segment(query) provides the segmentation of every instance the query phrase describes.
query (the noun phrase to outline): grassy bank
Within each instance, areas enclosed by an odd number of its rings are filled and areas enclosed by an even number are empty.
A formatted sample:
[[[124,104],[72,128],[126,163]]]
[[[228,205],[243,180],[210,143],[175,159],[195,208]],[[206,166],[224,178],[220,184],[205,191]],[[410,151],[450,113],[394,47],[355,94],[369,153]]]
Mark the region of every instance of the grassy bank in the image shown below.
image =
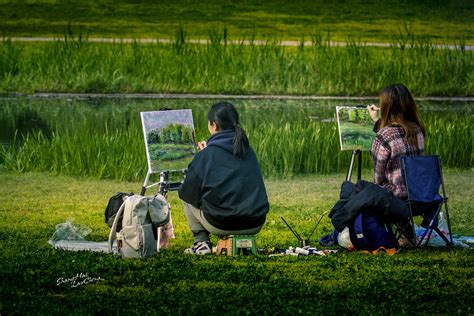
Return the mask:
[[[67,37],[65,42],[35,43],[20,43],[7,40],[0,43],[0,93],[17,92],[54,92],[195,93],[325,95],[349,95],[354,96],[377,95],[383,86],[396,82],[402,82],[417,96],[474,96],[474,77],[473,51],[467,51],[459,47],[455,49],[436,49],[432,43],[421,38],[416,38],[411,49],[397,47],[385,48],[366,47],[353,40],[347,41],[348,47],[328,47],[324,41],[315,40],[312,47],[282,47],[269,41],[267,45],[226,45],[224,33],[217,33],[210,36],[211,42],[207,45],[189,44],[185,30],[181,30],[172,44],[156,44],[120,43],[110,44],[89,42],[81,38]]]
[[[99,99],[84,101],[62,99],[56,100],[33,100],[21,98],[0,100],[0,123],[4,126],[0,134],[0,140],[15,139],[9,147],[0,146],[0,163],[9,170],[24,171],[45,171],[63,174],[127,180],[141,180],[147,172],[147,166],[139,111],[155,111],[161,108],[182,109],[192,109],[196,131],[197,140],[207,139],[209,135],[207,128],[206,114],[209,107],[215,100],[104,100]],[[323,174],[346,171],[349,164],[351,154],[347,151],[340,151],[339,137],[335,120],[335,102],[257,100],[251,101],[235,100],[242,122],[265,175],[280,175],[287,176],[310,173]],[[472,139],[472,129],[474,118],[471,104],[440,104],[419,103],[426,130],[426,154],[439,154],[445,167],[468,169],[474,167],[474,159]],[[363,155],[363,168],[370,170],[372,165],[369,153]]]
[[[379,314],[421,313],[426,314],[471,314],[474,308],[472,300],[474,271],[472,250],[454,249],[406,250],[392,257],[382,256],[369,256],[341,251],[327,257],[272,257],[262,254],[256,256],[231,258],[211,256],[199,257],[186,256],[181,252],[193,242],[182,211],[182,206],[174,193],[169,194],[176,236],[169,248],[157,256],[143,260],[125,260],[105,254],[54,251],[46,242],[53,234],[55,225],[69,220],[86,225],[93,230],[87,239],[100,241],[107,238],[108,228],[103,221],[103,211],[109,197],[117,191],[139,191],[140,182],[99,181],[87,178],[56,177],[46,173],[27,173],[19,174],[0,171],[3,189],[0,195],[0,280],[0,313],[5,314],[88,314],[92,313],[213,314],[338,314],[342,313]],[[335,203],[344,173],[327,176],[313,176],[288,179],[267,179],[266,184],[271,206],[267,222],[258,237],[258,248],[295,246],[296,240],[280,220],[282,215],[305,237],[320,215]],[[453,232],[468,235],[474,234],[473,225],[474,186],[472,172],[446,171],[445,178],[449,197]],[[57,284],[60,278],[71,278],[81,273],[97,280],[72,289],[71,283]],[[315,244],[318,237],[332,230],[329,219],[324,218],[311,240]]]
[[[211,30],[226,27],[230,35],[237,39],[245,37],[294,39],[299,40],[303,35],[308,39],[320,32],[329,33],[332,40],[345,41],[348,37],[366,41],[385,42],[399,39],[401,33],[405,32],[404,23],[408,26],[409,31],[417,36],[438,42],[457,43],[462,37],[468,43],[473,43],[474,14],[472,1],[463,0],[445,1],[369,1],[355,0],[331,2],[320,0],[310,2],[299,0],[289,2],[283,0],[261,1],[256,0],[244,1],[207,1],[167,0],[158,2],[148,1],[53,1],[47,0],[21,1],[1,0],[0,5],[0,36],[62,36],[70,23],[73,29],[97,37],[129,37],[170,38],[179,25],[186,26],[192,38],[206,38]]]

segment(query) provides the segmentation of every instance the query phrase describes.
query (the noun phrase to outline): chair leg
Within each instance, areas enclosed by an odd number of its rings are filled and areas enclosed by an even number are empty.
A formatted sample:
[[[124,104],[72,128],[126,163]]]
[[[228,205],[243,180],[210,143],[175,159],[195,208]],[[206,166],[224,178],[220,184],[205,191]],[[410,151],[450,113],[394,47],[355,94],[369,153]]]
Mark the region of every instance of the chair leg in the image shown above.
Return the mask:
[[[451,243],[450,242],[438,227],[435,227],[433,228],[437,233],[445,242],[448,247]]]
[[[440,175],[443,202],[445,207],[447,224],[448,224],[448,232],[450,236],[450,245],[454,244],[452,236],[452,234],[450,222],[448,208],[448,199],[446,195],[446,192],[444,184],[444,179],[442,169],[442,163],[440,158],[438,155],[437,159]]]
[[[217,250],[216,253],[218,256],[222,255],[224,251],[227,256],[232,256],[232,236],[224,236],[218,240]]]
[[[420,245],[425,239],[426,234],[428,233],[428,237],[426,239],[426,244],[428,244],[431,237],[433,231],[435,231],[439,236],[445,242],[447,247],[448,246],[453,245],[452,236],[449,220],[449,215],[447,212],[446,204],[445,203],[446,219],[448,222],[448,233],[450,237],[450,240],[447,239],[445,235],[439,228],[439,222],[435,226],[434,222],[438,217],[440,213],[442,208],[442,204],[446,202],[447,201],[445,201],[440,204],[438,209],[429,224],[428,227],[418,243]]]
[[[421,237],[418,243],[418,246],[420,246],[423,242],[425,240],[425,236],[428,234],[427,239],[426,237],[426,242],[425,246],[428,245],[430,239],[433,231],[438,226],[434,226],[434,223],[436,219],[437,219],[441,210],[442,204],[439,204],[439,205],[435,213],[431,219],[429,223],[427,228]]]
[[[448,227],[448,231],[450,239],[450,245],[452,245],[454,244],[452,234],[450,220],[448,209],[448,205],[447,198],[445,198],[444,203],[446,215],[446,219]]]

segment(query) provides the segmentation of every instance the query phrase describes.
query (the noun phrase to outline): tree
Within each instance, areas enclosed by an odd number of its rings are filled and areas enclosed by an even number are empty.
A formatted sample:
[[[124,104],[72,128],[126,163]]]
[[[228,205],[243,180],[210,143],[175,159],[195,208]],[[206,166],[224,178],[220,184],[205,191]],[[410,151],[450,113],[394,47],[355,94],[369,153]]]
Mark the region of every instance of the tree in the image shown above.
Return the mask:
[[[161,141],[161,139],[159,131],[156,129],[154,129],[149,132],[147,136],[147,141],[149,144],[153,144],[160,143]]]

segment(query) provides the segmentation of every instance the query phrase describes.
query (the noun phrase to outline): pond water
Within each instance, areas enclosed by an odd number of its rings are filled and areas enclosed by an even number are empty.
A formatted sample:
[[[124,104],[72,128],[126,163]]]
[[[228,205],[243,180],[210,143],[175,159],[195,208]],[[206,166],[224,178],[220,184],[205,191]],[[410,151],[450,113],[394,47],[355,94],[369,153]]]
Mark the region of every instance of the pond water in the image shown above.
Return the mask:
[[[106,129],[122,129],[132,127],[140,127],[140,111],[154,111],[166,108],[171,109],[192,109],[195,127],[199,136],[207,133],[207,126],[206,113],[210,106],[219,100],[211,99],[159,99],[93,98],[80,99],[62,98],[18,98],[0,98],[0,142],[6,143],[13,139],[15,133],[24,134],[39,130],[49,135],[54,131],[74,130],[75,126],[89,122],[90,131],[102,131]],[[339,105],[364,105],[378,102],[373,99],[349,101],[331,100],[308,100],[239,99],[226,101],[232,102],[238,109],[243,126],[250,127],[260,123],[272,121],[279,122],[283,120],[290,122],[297,121],[313,120],[330,123],[335,123],[335,108]],[[474,102],[450,101],[437,102],[429,101],[417,101],[422,118],[425,115],[442,117],[448,114],[458,116],[474,116]]]
[[[164,109],[192,109],[197,141],[208,137],[206,113],[210,106],[219,100],[211,99],[141,99],[119,98],[38,98],[16,97],[14,98],[0,98],[0,140],[5,151],[12,147],[18,148],[27,137],[41,133],[41,139],[36,139],[43,147],[52,146],[51,143],[61,141],[63,145],[56,145],[55,149],[64,152],[67,143],[73,143],[79,152],[83,146],[88,146],[91,157],[97,147],[102,152],[109,150],[112,145],[106,138],[117,137],[127,144],[118,144],[123,147],[133,147],[136,155],[144,154],[140,112]],[[347,100],[286,100],[264,99],[238,99],[229,101],[236,105],[241,118],[241,124],[247,132],[252,145],[259,156],[265,173],[333,172],[340,170],[348,156],[339,152],[335,109],[337,105],[354,105],[376,103],[373,99],[351,101]],[[445,156],[444,161],[448,166],[467,168],[472,167],[474,159],[472,140],[472,134],[474,118],[474,102],[449,101],[439,102],[418,101],[419,110],[427,129],[427,151]],[[52,149],[43,152],[36,150],[39,155],[48,155]],[[314,160],[304,160],[307,155],[315,156]],[[42,169],[48,170],[46,162],[42,161]],[[108,145],[105,147],[96,144],[101,142]],[[369,166],[371,162],[366,159],[365,166]],[[13,139],[18,146],[11,146]],[[303,154],[303,160],[295,157]],[[30,169],[36,169],[31,161]],[[308,167],[309,163],[317,167]]]

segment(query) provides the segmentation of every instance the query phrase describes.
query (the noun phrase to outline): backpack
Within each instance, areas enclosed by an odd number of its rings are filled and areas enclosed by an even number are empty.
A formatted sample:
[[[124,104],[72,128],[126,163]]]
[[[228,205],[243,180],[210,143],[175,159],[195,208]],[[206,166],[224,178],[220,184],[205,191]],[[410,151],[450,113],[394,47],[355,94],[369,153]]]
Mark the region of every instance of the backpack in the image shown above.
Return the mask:
[[[112,245],[114,240],[117,239],[117,251],[124,257],[140,258],[154,255],[157,251],[158,244],[155,234],[156,228],[166,225],[170,219],[170,210],[168,202],[161,194],[154,196],[146,196],[136,195],[128,196],[118,210],[109,235],[109,252],[112,252]],[[122,228],[119,230],[117,229],[121,216]]]
[[[390,224],[384,222],[380,218],[369,211],[361,210],[351,222],[347,229],[343,231],[346,234],[334,232],[334,240],[338,242],[338,244],[349,250],[362,250],[373,254],[377,253],[382,249],[390,255],[395,253],[398,245],[395,235]]]
[[[112,228],[113,223],[117,213],[120,207],[123,203],[126,197],[133,195],[133,192],[127,193],[122,192],[118,192],[110,198],[107,206],[105,210],[105,223],[110,227],[108,228]],[[117,229],[119,232],[122,228],[122,223],[121,218],[118,223]]]

